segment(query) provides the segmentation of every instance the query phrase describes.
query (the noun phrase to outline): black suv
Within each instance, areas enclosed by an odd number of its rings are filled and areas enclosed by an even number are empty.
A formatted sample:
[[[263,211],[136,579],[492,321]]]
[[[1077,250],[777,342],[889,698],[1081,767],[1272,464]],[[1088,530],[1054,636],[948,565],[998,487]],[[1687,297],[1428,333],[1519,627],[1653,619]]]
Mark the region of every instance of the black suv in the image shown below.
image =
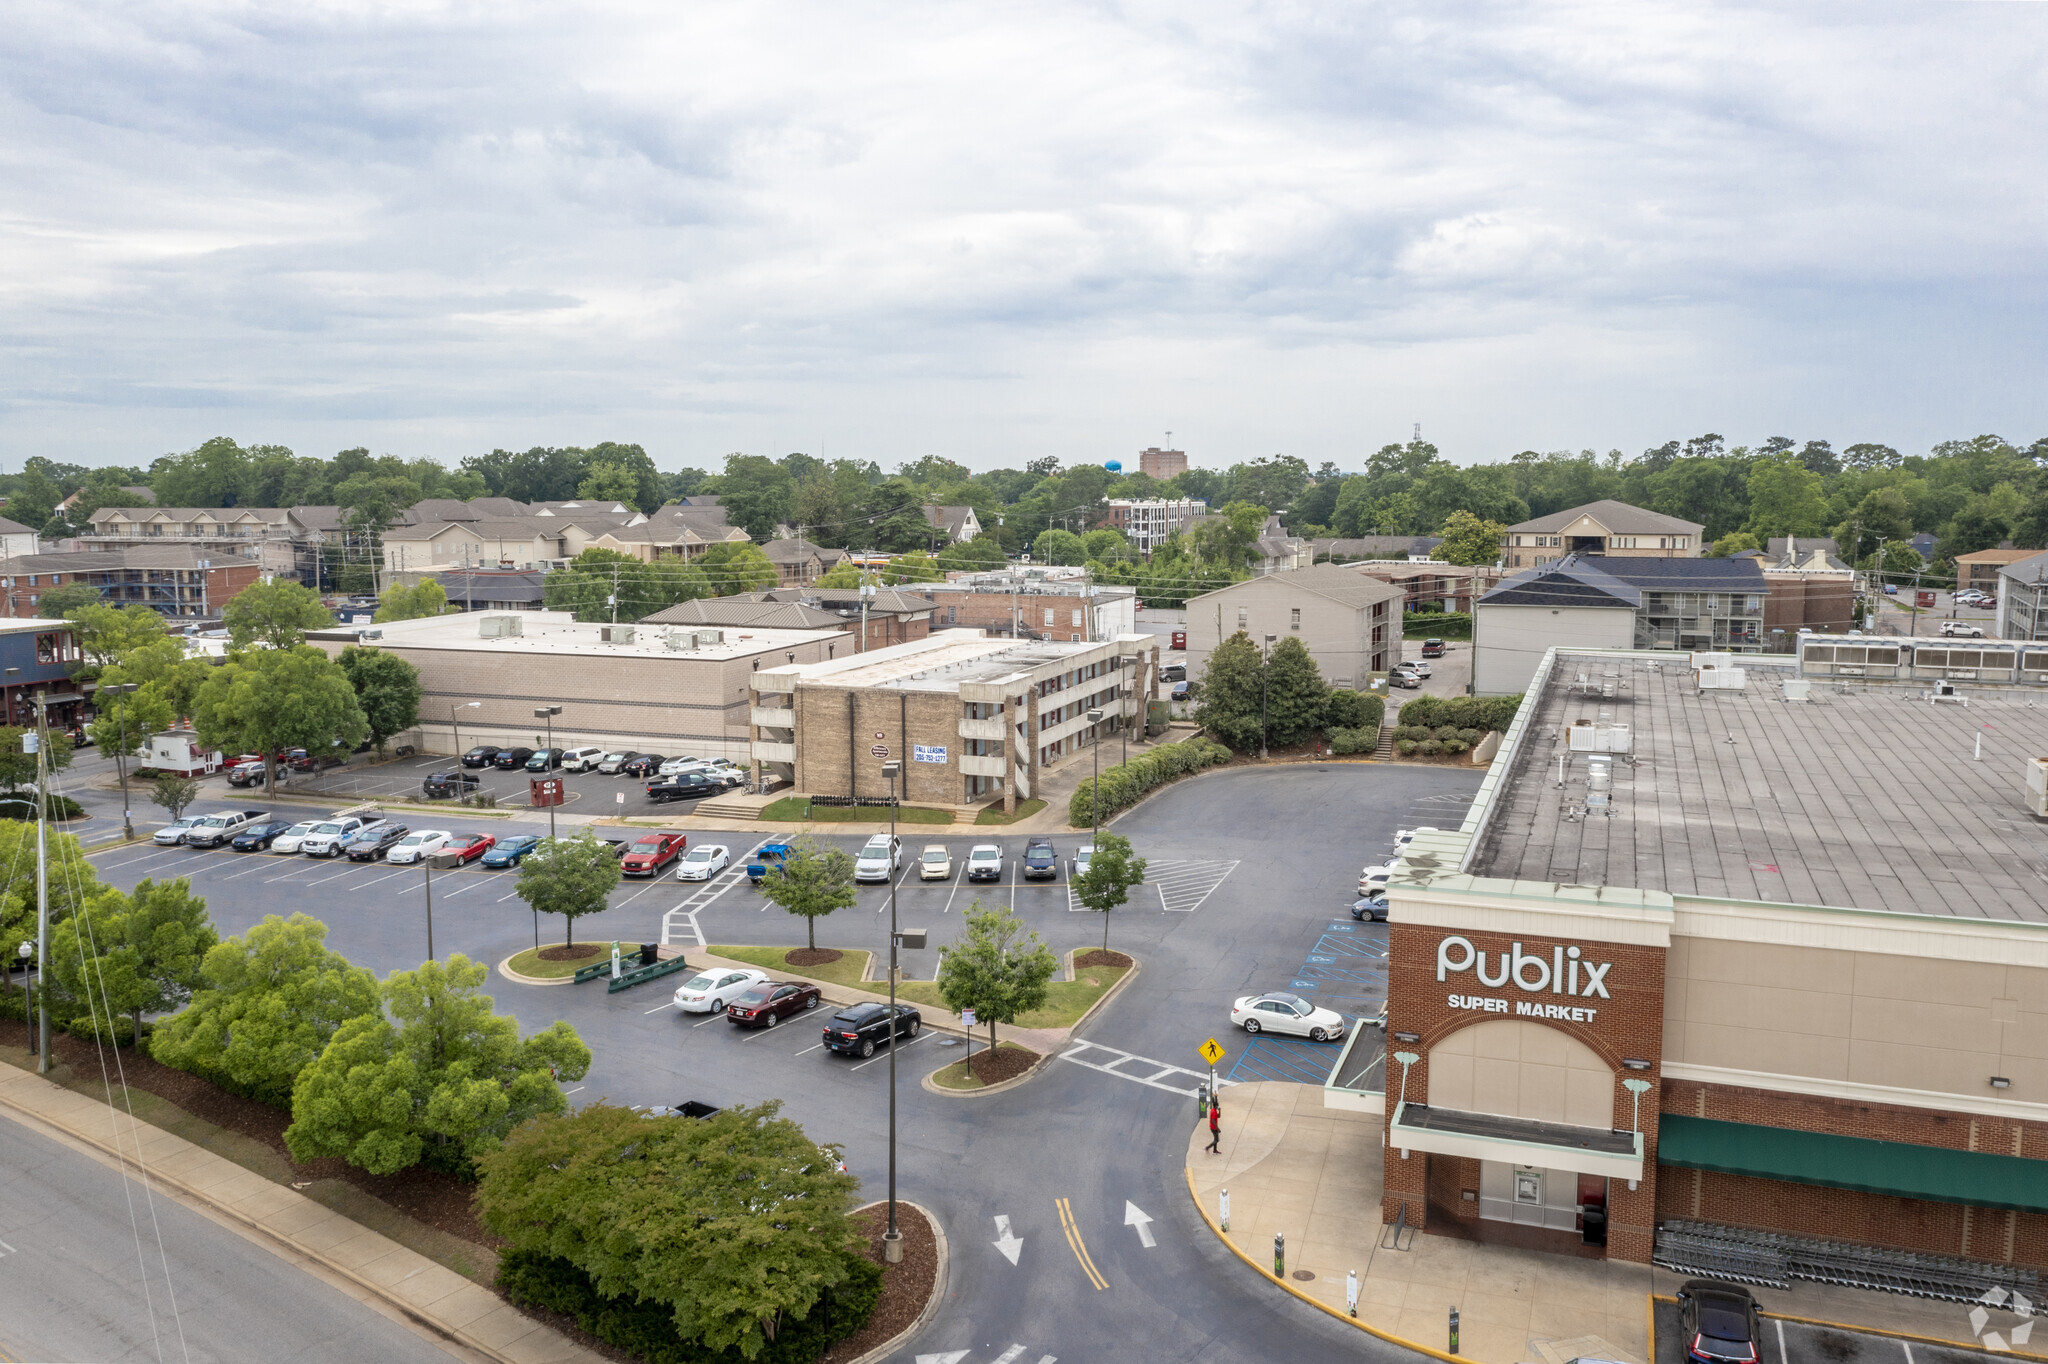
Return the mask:
[[[1691,1280],[1682,1285],[1677,1294],[1681,1335],[1685,1342],[1687,1359],[1695,1364],[1754,1364],[1759,1358],[1757,1343],[1760,1332],[1759,1308],[1752,1294],[1744,1287],[1707,1280]]]
[[[423,780],[422,787],[423,794],[430,798],[445,798],[458,797],[478,789],[481,783],[481,777],[457,769],[433,773]]]
[[[524,767],[533,755],[534,750],[526,747],[516,747],[507,749],[500,749],[492,761],[495,767],[502,770],[517,770]]]
[[[887,1004],[868,1002],[846,1008],[828,1020],[823,1030],[824,1046],[831,1051],[868,1057],[874,1054],[877,1044],[890,1041],[892,1035],[915,1039],[921,1028],[921,1013],[910,1005],[897,1005],[893,1030]]]
[[[1024,854],[1022,876],[1026,880],[1045,879],[1057,879],[1059,866],[1058,856],[1050,840],[1045,838],[1032,838],[1028,843]]]
[[[384,821],[367,826],[349,839],[345,847],[347,857],[353,861],[375,861],[381,858],[410,832],[406,825],[394,821]]]
[[[468,768],[482,768],[492,766],[501,750],[497,746],[485,744],[473,747],[462,755],[461,766]]]

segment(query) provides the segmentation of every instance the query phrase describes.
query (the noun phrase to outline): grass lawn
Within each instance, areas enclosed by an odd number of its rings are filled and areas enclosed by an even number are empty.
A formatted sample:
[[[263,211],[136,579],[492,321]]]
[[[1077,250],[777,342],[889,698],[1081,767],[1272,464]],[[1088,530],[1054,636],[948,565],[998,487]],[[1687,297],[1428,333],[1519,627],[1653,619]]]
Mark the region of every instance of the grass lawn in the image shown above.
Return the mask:
[[[862,807],[814,806],[802,797],[783,797],[763,808],[757,819],[770,822],[796,822],[801,821],[879,823],[888,823],[889,813],[887,807],[867,806]],[[952,811],[902,805],[895,813],[898,824],[944,825],[953,823]]]
[[[1029,1028],[1058,1028],[1071,1026],[1130,968],[1089,966],[1080,969],[1075,981],[1050,981],[1045,1006],[1017,1018],[1013,1026]],[[898,984],[898,997],[920,1005],[942,1009],[946,1007],[935,982],[910,980]]]
[[[975,823],[982,826],[995,826],[1006,825],[1034,814],[1045,808],[1046,802],[1042,799],[1033,798],[1019,803],[1014,814],[1005,815],[999,806],[992,806],[978,813]]]
[[[551,961],[540,959],[536,949],[528,949],[515,955],[507,964],[510,970],[522,976],[548,979],[573,976],[577,970],[609,959],[608,951],[592,956],[563,961]],[[542,950],[559,945],[547,943]]]
[[[872,989],[877,985],[862,983],[871,953],[863,950],[840,949],[845,953],[838,961],[823,965],[790,966],[785,959],[791,948],[777,947],[710,945],[705,951],[729,959],[744,961],[772,972],[788,972],[842,986]],[[886,981],[879,986],[886,990]]]
[[[942,1088],[952,1090],[977,1090],[987,1087],[973,1074],[967,1061],[963,1060],[947,1065],[931,1075],[932,1082]],[[1021,1051],[1025,1049],[1015,1043],[1001,1042],[998,1051]]]

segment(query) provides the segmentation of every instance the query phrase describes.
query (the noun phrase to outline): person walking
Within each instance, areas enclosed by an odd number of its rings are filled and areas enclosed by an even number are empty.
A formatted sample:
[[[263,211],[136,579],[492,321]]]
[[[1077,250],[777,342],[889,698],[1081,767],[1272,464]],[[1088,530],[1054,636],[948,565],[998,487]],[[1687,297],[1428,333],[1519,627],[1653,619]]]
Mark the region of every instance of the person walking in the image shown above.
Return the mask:
[[[1220,1104],[1212,1097],[1208,1113],[1208,1121],[1211,1134],[1211,1141],[1205,1149],[1210,1152],[1220,1154]]]

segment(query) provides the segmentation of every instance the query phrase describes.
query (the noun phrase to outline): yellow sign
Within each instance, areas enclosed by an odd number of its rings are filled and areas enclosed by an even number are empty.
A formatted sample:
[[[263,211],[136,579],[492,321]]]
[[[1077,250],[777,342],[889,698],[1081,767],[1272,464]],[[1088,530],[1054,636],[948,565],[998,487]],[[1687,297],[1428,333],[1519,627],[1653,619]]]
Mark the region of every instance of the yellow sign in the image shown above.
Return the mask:
[[[1227,1053],[1213,1037],[1204,1043],[1198,1050],[1200,1055],[1212,1066],[1216,1065]]]

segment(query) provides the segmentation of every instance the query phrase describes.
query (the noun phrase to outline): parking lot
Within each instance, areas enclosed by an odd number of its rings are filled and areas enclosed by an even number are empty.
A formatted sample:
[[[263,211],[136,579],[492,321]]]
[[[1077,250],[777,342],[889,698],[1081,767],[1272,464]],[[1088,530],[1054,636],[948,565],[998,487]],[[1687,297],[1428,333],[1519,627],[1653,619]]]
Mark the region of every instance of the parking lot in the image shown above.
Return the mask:
[[[1985,1364],[1993,1352],[1855,1330],[1822,1323],[1764,1316],[1762,1338],[1757,1343],[1760,1364]],[[1679,1330],[1676,1302],[1660,1296],[1655,1305],[1655,1364],[1687,1364],[1685,1342]],[[1752,1290],[1765,1313],[1770,1312],[1772,1289],[1765,1287]],[[2003,1325],[2018,1321],[2009,1311],[1993,1313],[1987,1325]],[[1953,1307],[1959,1324],[1969,1319],[1970,1306],[1958,1303]]]
[[[430,774],[459,769],[459,760],[444,755],[415,756],[374,764],[367,755],[358,755],[350,765],[317,774],[293,773],[282,789],[290,795],[330,797],[338,806],[380,799],[423,799],[422,784]],[[563,780],[565,798],[562,808],[582,815],[635,814],[689,807],[691,800],[666,804],[650,801],[645,795],[648,778],[554,769],[546,775]],[[491,768],[461,770],[479,779],[478,792],[494,797],[498,807],[523,809],[530,804],[530,782],[542,774]],[[207,781],[207,795],[236,802],[255,792],[231,788],[222,776]],[[459,810],[461,804],[452,798],[446,803]]]

